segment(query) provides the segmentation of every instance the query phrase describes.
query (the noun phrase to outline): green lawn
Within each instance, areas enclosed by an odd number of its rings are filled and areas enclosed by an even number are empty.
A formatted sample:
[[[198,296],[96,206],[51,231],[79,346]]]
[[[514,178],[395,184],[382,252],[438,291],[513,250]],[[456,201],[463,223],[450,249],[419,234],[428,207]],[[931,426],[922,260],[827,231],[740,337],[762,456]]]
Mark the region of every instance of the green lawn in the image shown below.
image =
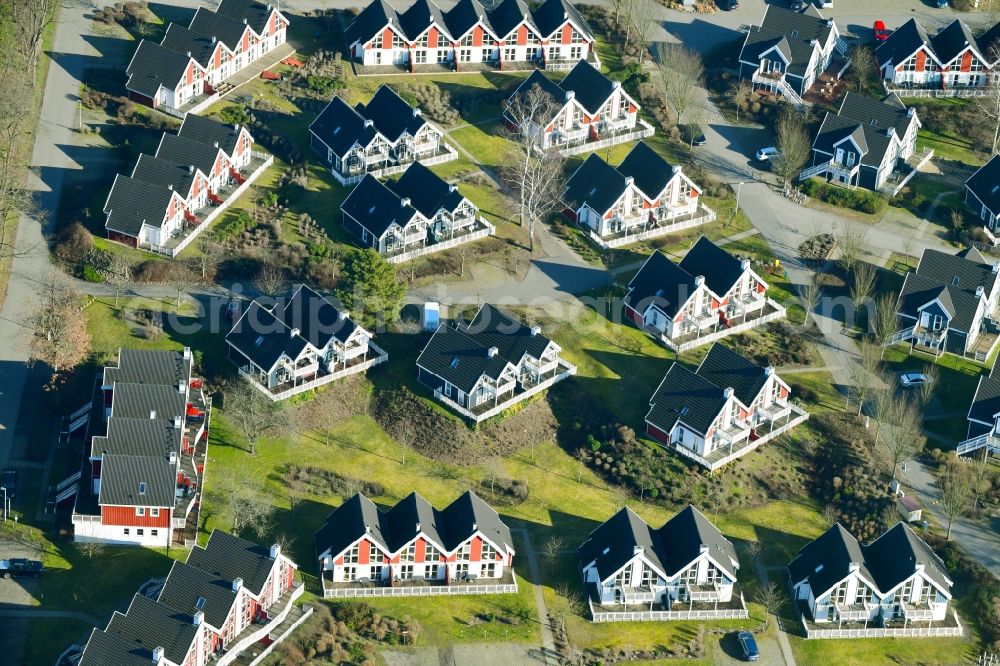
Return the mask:
[[[962,162],[974,166],[979,166],[984,162],[976,156],[973,143],[965,137],[957,134],[934,132],[928,129],[920,129],[918,133],[917,150],[933,149],[936,157]]]
[[[962,663],[973,663],[979,652],[974,652],[969,642],[962,638],[867,639],[847,640],[807,640],[791,634],[790,641],[797,662],[804,665],[835,664],[839,666],[874,666],[884,664],[919,664],[923,666],[951,666]]]

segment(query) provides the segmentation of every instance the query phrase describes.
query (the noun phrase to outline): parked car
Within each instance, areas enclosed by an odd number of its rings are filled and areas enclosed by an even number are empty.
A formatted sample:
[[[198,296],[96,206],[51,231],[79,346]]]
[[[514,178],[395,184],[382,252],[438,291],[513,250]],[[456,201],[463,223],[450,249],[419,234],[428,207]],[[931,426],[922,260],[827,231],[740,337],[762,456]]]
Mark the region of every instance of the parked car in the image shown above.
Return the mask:
[[[941,9],[949,8],[949,4],[948,0],[937,0],[937,7]]]
[[[739,4],[738,0],[720,0],[720,4],[724,10],[729,11],[735,10],[739,8]]]
[[[694,146],[701,146],[706,144],[706,138],[700,126],[694,122],[680,126],[681,137],[684,142]]]
[[[777,157],[779,153],[776,147],[763,147],[757,151],[755,155],[757,160],[765,162],[769,161]]]
[[[8,579],[16,577],[39,577],[43,570],[43,565],[41,561],[33,560],[22,558],[14,558],[10,559],[0,560],[0,572],[3,578]]]
[[[817,0],[817,4],[820,8],[827,9],[833,9],[833,0]]]
[[[740,631],[737,636],[742,652],[742,656],[745,661],[754,662],[759,661],[760,657],[759,649],[753,636],[749,631]]]
[[[889,30],[886,29],[885,24],[882,20],[876,20],[873,25],[874,39],[878,42],[884,41],[888,38],[890,34]]]
[[[17,480],[17,470],[12,468],[5,468],[0,475],[0,488],[3,488],[6,492],[6,496],[8,500],[13,500],[16,494]]]
[[[804,10],[806,6],[806,2],[803,0],[789,0],[789,8],[793,11],[800,12]]]
[[[919,373],[904,373],[900,375],[899,382],[901,387],[906,388],[912,388],[933,383],[933,378],[925,374]]]

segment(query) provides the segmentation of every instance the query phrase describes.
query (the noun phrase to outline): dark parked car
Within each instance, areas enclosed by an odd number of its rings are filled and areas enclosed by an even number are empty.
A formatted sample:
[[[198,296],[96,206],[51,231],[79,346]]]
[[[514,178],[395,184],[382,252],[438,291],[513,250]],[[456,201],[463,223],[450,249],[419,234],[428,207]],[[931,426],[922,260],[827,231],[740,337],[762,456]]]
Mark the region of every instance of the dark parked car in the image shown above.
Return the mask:
[[[789,0],[789,8],[793,11],[800,12],[804,10],[806,6],[805,0]]]
[[[760,655],[756,642],[752,634],[747,631],[740,631],[737,636],[742,652],[743,660],[752,662],[759,661]]]
[[[739,8],[739,4],[738,0],[721,0],[721,5],[723,9],[727,11],[731,11]]]
[[[43,565],[41,561],[19,558],[11,558],[13,559],[0,560],[0,572],[5,579],[9,579],[15,577],[39,577],[43,570]]]
[[[680,129],[682,140],[692,146],[701,146],[706,144],[706,138],[700,126],[694,123],[690,123],[688,124],[682,125]]]
[[[12,468],[5,468],[0,475],[0,488],[4,488],[8,500],[13,500],[15,496],[17,484],[17,471]]]

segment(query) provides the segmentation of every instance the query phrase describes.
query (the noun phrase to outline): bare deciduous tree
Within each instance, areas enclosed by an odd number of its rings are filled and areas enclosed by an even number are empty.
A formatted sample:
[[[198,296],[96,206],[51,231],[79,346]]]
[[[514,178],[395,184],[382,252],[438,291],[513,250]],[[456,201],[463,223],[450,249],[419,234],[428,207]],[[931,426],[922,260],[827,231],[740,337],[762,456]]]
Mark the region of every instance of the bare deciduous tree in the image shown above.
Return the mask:
[[[630,13],[632,31],[637,49],[640,64],[644,61],[653,31],[658,25],[655,16],[658,6],[653,0],[632,0],[632,9]]]
[[[268,500],[268,496],[263,483],[245,476],[236,474],[223,477],[220,489],[224,503],[231,516],[233,533],[238,534],[249,532],[261,538],[269,535],[273,526],[275,508]]]
[[[858,262],[854,267],[852,284],[850,294],[854,310],[854,323],[856,324],[859,311],[866,305],[875,288],[876,276],[876,270],[874,265],[864,262]]]
[[[867,240],[867,229],[854,222],[845,222],[839,231],[837,238],[838,245],[840,253],[839,262],[845,271],[851,272],[860,260]]]
[[[896,481],[896,474],[899,464],[919,453],[923,449],[925,440],[922,431],[922,416],[921,412],[911,399],[903,398],[894,401],[888,422],[882,429],[882,435],[881,449],[889,467],[892,481]]]
[[[891,425],[891,420],[896,399],[892,389],[892,379],[885,373],[881,379],[882,383],[887,384],[889,388],[883,388],[875,392],[871,410],[872,418],[876,421],[876,426],[873,437],[872,446],[873,452],[878,447],[880,435],[883,427]]]
[[[561,537],[557,535],[553,535],[546,540],[541,549],[542,556],[548,563],[550,567],[554,568],[565,547],[565,540]]]
[[[862,341],[859,346],[859,358],[852,363],[851,370],[851,379],[854,386],[854,391],[858,404],[858,415],[860,416],[866,403],[873,397],[880,383],[879,370],[880,349],[867,341]]]
[[[5,0],[9,14],[12,20],[17,52],[31,71],[34,71],[41,48],[42,36],[46,28],[54,20],[54,7],[55,3],[50,0]]]
[[[503,458],[499,456],[492,456],[483,461],[483,466],[485,473],[485,479],[489,484],[490,493],[493,493],[495,489],[495,484],[498,479],[502,479],[506,475]]]
[[[536,224],[558,206],[563,187],[564,160],[557,147],[541,147],[546,126],[558,111],[558,103],[538,85],[534,85],[514,96],[506,103],[505,114],[516,129],[512,130],[505,128],[503,133],[510,141],[500,169],[502,179],[515,195],[518,204],[520,224],[528,230],[530,251],[535,251]]]
[[[264,263],[259,270],[255,278],[255,285],[260,292],[265,295],[273,298],[284,292],[287,283],[285,275],[281,268],[271,263]]]
[[[114,287],[115,291],[115,309],[119,304],[119,298],[120,292],[126,288],[132,281],[132,276],[135,264],[134,260],[129,252],[112,252],[109,257],[106,266],[99,271],[105,282]]]
[[[898,316],[896,311],[895,298],[890,294],[886,293],[876,300],[874,321],[870,322],[869,326],[875,343],[879,345],[882,354],[891,337],[898,329]]]
[[[988,449],[981,450],[981,455],[977,453],[968,463],[971,489],[974,496],[973,503],[973,511],[978,510],[981,495],[992,487],[993,470]]]
[[[225,410],[230,420],[236,424],[244,437],[249,455],[256,455],[256,447],[261,439],[277,429],[279,425],[281,410],[280,406],[246,381],[237,381],[226,393]]]
[[[90,337],[87,331],[87,322],[82,306],[82,298],[59,273],[52,271],[44,279],[35,295],[35,306],[28,318],[28,330],[31,335],[29,348],[31,359],[48,365],[53,370],[53,379],[60,373],[75,366],[84,360],[90,348]]]
[[[953,525],[955,520],[965,514],[969,508],[969,502],[973,495],[968,471],[960,464],[952,464],[947,467],[939,480],[938,485],[940,490],[939,501],[940,508],[947,520],[947,527],[946,540],[950,540]]]
[[[224,250],[220,244],[211,238],[206,236],[201,239],[198,244],[199,253],[193,260],[193,265],[203,281],[209,281],[214,277],[219,264],[224,256]]]
[[[920,385],[917,391],[917,397],[922,408],[926,409],[934,393],[939,376],[939,371],[936,365],[932,364],[925,367],[923,374],[927,376],[928,380]]]
[[[754,596],[755,601],[761,605],[765,611],[765,617],[763,625],[765,629],[769,626],[770,616],[776,613],[781,606],[785,599],[785,594],[782,588],[772,581],[768,581],[760,586]]]
[[[657,65],[660,91],[667,105],[673,110],[678,125],[683,123],[685,112],[695,103],[696,95],[704,77],[704,66],[700,54],[681,45],[673,45],[661,44],[657,51],[655,60]]]
[[[812,142],[800,113],[787,109],[781,113],[775,125],[775,138],[778,155],[772,159],[775,174],[786,183],[792,183],[807,162],[812,153]]]
[[[808,330],[814,321],[815,313],[821,297],[821,289],[814,276],[806,284],[798,286],[799,299],[800,303],[804,310],[804,319],[803,324],[804,328]]]
[[[858,44],[851,48],[850,54],[851,62],[851,70],[850,81],[855,92],[863,93],[869,89],[873,82],[877,69],[877,63],[874,53],[870,47],[862,44]]]
[[[753,94],[752,84],[748,81],[744,79],[734,81],[727,93],[728,98],[735,104],[736,121],[739,122],[740,111],[742,106],[749,103]]]
[[[991,79],[990,84],[984,88],[985,96],[973,98],[978,111],[985,118],[989,120],[992,131],[991,155],[997,153],[1000,140],[1000,77],[996,74],[990,74]],[[1000,57],[1000,44],[996,44],[990,47],[989,62],[996,62]]]

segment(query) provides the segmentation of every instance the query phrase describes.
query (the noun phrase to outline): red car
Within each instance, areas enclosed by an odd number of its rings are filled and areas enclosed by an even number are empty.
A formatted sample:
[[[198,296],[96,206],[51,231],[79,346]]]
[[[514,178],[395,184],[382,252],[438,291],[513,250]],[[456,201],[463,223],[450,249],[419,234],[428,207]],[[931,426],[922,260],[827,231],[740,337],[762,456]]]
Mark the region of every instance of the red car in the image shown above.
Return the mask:
[[[884,41],[889,38],[890,32],[886,28],[884,22],[880,20],[876,20],[873,25],[873,29],[875,40],[879,42]]]

